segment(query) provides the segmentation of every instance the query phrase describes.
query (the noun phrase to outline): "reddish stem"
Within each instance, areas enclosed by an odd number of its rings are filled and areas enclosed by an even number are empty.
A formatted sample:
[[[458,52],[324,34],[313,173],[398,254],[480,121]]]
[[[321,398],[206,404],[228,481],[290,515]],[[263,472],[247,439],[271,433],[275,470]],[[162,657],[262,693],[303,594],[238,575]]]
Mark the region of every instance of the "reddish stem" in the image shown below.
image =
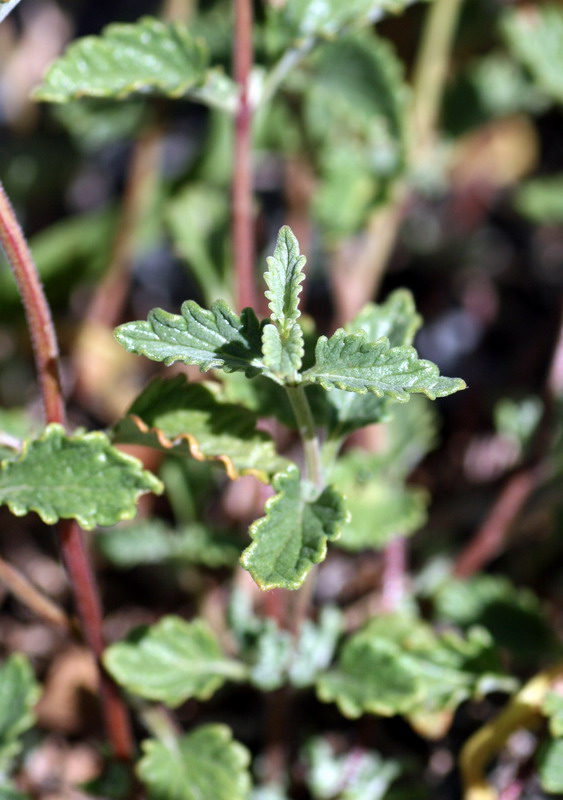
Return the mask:
[[[466,578],[483,568],[486,564],[500,554],[505,544],[507,534],[538,482],[540,472],[538,466],[531,468],[525,468],[514,474],[504,487],[476,535],[458,557],[453,573],[459,578]]]
[[[233,180],[233,244],[237,303],[239,310],[248,306],[256,308],[256,290],[254,278],[254,263],[255,259],[254,244],[252,173],[252,112],[249,95],[249,80],[253,61],[252,32],[253,19],[252,0],[234,0],[235,18],[234,63],[234,77],[239,86],[239,102],[235,118],[234,171]]]
[[[381,609],[387,612],[397,611],[405,597],[408,571],[407,562],[407,543],[405,537],[399,537],[386,544],[383,555],[383,569],[381,589]]]
[[[0,240],[16,279],[22,299],[32,340],[36,365],[45,412],[46,422],[66,425],[66,413],[60,378],[58,344],[48,304],[31,253],[8,198],[0,183]],[[57,528],[63,560],[70,580],[83,634],[98,662],[105,646],[102,628],[102,615],[99,594],[80,528],[73,520],[59,521]],[[117,757],[128,760],[133,758],[134,751],[127,711],[111,678],[100,668],[100,686],[103,711],[109,737]]]
[[[12,267],[25,310],[30,331],[46,419],[66,425],[66,415],[60,380],[58,346],[49,308],[28,246],[13,209],[1,183],[0,185],[0,242]]]

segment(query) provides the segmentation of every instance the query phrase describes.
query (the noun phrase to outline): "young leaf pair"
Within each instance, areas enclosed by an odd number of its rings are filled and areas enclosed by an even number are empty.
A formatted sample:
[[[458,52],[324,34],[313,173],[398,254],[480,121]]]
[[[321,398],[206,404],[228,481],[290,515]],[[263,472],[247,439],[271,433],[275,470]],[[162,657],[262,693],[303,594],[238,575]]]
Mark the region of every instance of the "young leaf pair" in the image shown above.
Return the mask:
[[[405,403],[412,393],[421,393],[434,400],[465,388],[463,380],[441,376],[435,363],[420,359],[411,344],[418,322],[409,296],[399,292],[392,307],[406,313],[390,327],[389,336],[369,336],[378,326],[362,312],[347,330],[339,329],[329,338],[322,336],[316,341],[314,365],[304,371],[305,336],[299,321],[299,296],[304,275],[305,257],[300,254],[298,242],[288,226],[281,228],[273,257],[268,258],[265,277],[271,319],[259,322],[253,310],[247,307],[238,317],[223,301],[216,301],[208,311],[191,300],[183,303],[180,316],[153,308],[146,321],[131,322],[116,328],[115,337],[129,351],[169,365],[176,362],[199,366],[201,370],[222,369],[227,373],[242,372],[250,379],[262,376],[286,388],[304,446],[305,474],[303,479],[297,466],[292,464],[272,478],[277,494],[266,503],[266,515],[251,526],[252,543],[240,559],[262,588],[299,588],[313,565],[325,559],[327,540],[337,538],[347,517],[343,496],[327,484],[317,431],[305,387],[320,387],[329,392],[346,396],[368,395]],[[359,411],[363,424],[381,420],[382,406],[370,404]],[[383,307],[370,306],[367,313],[379,321]],[[331,411],[338,416],[342,412],[340,399]],[[390,342],[391,337],[401,343]]]

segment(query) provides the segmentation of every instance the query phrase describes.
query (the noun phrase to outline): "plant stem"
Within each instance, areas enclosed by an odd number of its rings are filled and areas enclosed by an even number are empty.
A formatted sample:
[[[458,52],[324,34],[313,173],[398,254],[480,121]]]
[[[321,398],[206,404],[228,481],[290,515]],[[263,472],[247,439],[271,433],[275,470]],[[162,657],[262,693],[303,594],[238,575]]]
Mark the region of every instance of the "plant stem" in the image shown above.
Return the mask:
[[[303,386],[298,385],[292,386],[286,385],[288,396],[298,425],[298,429],[303,445],[305,461],[306,478],[320,491],[325,485],[319,440],[317,436],[311,410]]]
[[[20,291],[33,344],[36,365],[47,423],[55,422],[66,427],[66,411],[62,394],[57,340],[50,312],[31,253],[8,198],[0,183],[0,242],[4,248]],[[70,580],[83,634],[98,663],[105,646],[102,628],[102,615],[99,594],[80,528],[73,520],[61,520],[57,527],[62,556]],[[126,760],[131,760],[133,756],[133,745],[127,711],[115,685],[100,667],[100,686],[102,705],[108,736],[117,757]]]
[[[252,10],[252,0],[234,0],[235,18],[234,77],[239,86],[240,92],[238,105],[235,117],[234,169],[233,184],[233,244],[237,302],[239,310],[245,307],[256,307],[256,290],[254,278],[254,235],[253,212],[252,171],[252,113],[249,94],[249,82],[253,59],[252,38],[253,15]]]
[[[435,0],[429,9],[415,68],[413,83],[413,99],[411,111],[410,134],[411,159],[416,167],[431,148],[436,131],[448,70],[452,45],[463,0]]]
[[[73,622],[68,616],[63,609],[47,597],[18,570],[0,557],[0,581],[5,584],[9,591],[34,613],[47,622],[63,628],[70,632],[75,628]]]
[[[66,425],[66,415],[60,378],[58,346],[50,312],[31,253],[10,202],[0,182],[0,241],[13,271],[27,316],[46,419]]]
[[[407,543],[405,537],[398,537],[386,545],[384,552],[384,559],[381,590],[381,609],[386,612],[398,611],[405,597],[406,591],[406,578],[408,573],[407,556]]]

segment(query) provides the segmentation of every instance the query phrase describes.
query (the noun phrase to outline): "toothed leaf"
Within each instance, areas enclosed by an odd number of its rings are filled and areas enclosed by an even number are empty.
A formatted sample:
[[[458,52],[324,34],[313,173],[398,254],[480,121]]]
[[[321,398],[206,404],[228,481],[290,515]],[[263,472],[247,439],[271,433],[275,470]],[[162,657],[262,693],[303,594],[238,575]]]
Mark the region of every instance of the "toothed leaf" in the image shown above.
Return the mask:
[[[326,556],[327,540],[335,540],[339,535],[341,525],[347,518],[341,495],[329,486],[315,501],[303,500],[300,474],[297,467],[291,465],[286,471],[275,476],[273,485],[278,493],[266,503],[266,515],[251,525],[250,532],[253,542],[242,554],[241,563],[251,574],[258,585],[265,590],[275,588],[297,589],[302,584],[313,565],[321,562]]]
[[[25,442],[21,456],[16,460],[4,462],[0,470],[0,503],[6,503],[14,515],[21,516],[31,511],[37,512],[44,522],[51,524],[62,518],[75,518],[84,529],[91,529],[97,526],[111,526],[122,520],[134,518],[136,511],[136,501],[141,494],[151,491],[157,493],[162,492],[162,485],[156,477],[144,469],[138,460],[122,453],[112,447],[106,435],[100,432],[68,435],[60,425],[53,424],[47,428],[41,437]]]
[[[398,289],[390,294],[383,304],[368,303],[345,327],[346,333],[356,333],[364,331],[370,341],[375,341],[383,337],[387,338],[391,347],[406,345],[411,345],[417,332],[422,324],[422,318],[416,311],[413,296],[408,290]]]
[[[215,71],[208,71],[209,55],[206,44],[192,36],[185,25],[175,22],[165,23],[151,17],[145,17],[133,24],[114,23],[106,27],[100,36],[89,36],[77,40],[69,46],[63,56],[56,60],[48,70],[41,85],[35,90],[34,99],[50,102],[62,103],[85,97],[122,99],[134,94],[153,94],[174,98],[190,95],[205,90],[208,83],[213,84],[220,78]]]
[[[251,786],[249,771],[250,754],[244,746],[233,740],[231,731],[226,725],[209,724],[197,728],[194,732],[182,736],[175,740],[160,741],[152,739],[142,742],[143,756],[137,767],[139,777],[147,787],[149,800],[247,800]]]
[[[307,258],[300,254],[299,243],[289,227],[285,226],[280,229],[275,250],[273,256],[267,258],[268,270],[263,276],[269,289],[265,292],[266,298],[270,301],[271,319],[279,324],[282,330],[292,326],[300,315],[299,306],[299,295],[302,289],[301,284],[305,277],[303,270]]]
[[[402,402],[407,402],[410,393],[420,392],[432,399],[443,397],[465,388],[464,380],[440,376],[438,367],[431,362],[419,359],[416,351],[412,346],[390,347],[388,339],[384,338],[374,342],[370,341],[364,332],[348,334],[342,329],[338,329],[329,340],[323,336],[319,338],[316,348],[316,364],[302,375],[305,380],[320,384],[327,390],[336,388],[361,394],[370,392],[380,397],[387,396]]]
[[[424,621],[405,615],[390,615],[372,619],[367,626],[345,643],[336,667],[320,676],[317,682],[317,693],[324,702],[336,702],[344,716],[355,718],[366,712],[387,716],[404,713],[422,715],[455,708],[466,698],[481,696],[487,692],[500,690],[511,691],[515,681],[501,674],[491,638],[482,628],[472,628],[465,639],[453,633],[436,634]]]
[[[267,483],[274,473],[284,469],[288,461],[276,453],[273,441],[267,433],[256,430],[257,416],[236,404],[221,402],[214,393],[210,385],[200,383],[188,384],[184,376],[178,376],[170,380],[155,378],[135,401],[124,418],[113,429],[113,438],[117,442],[152,446],[162,450],[170,450],[179,455],[188,455],[200,460],[217,460],[223,464],[230,478],[234,479],[246,474],[252,474]]]
[[[147,320],[127,323],[118,327],[115,331],[116,339],[130,352],[145,356],[152,360],[164,362],[167,366],[177,362],[199,366],[202,372],[214,368],[221,368],[228,372],[242,371],[250,378],[264,370],[261,348],[260,326],[254,312],[248,308],[243,310],[239,318],[223,301],[218,301],[212,305],[210,310],[204,309],[193,301],[186,301],[182,306],[180,315],[172,314],[158,308],[150,311]]]
[[[297,381],[297,374],[301,367],[304,350],[303,332],[298,323],[280,331],[274,324],[268,324],[264,327],[262,337],[263,359],[265,366],[273,373],[281,378],[286,378],[293,381]]]
[[[155,625],[135,630],[124,640],[110,646],[104,653],[104,663],[112,677],[127,690],[147,699],[162,702],[171,707],[177,707],[191,697],[206,701],[227,679],[240,680],[245,676],[246,668],[239,663],[227,658],[214,634],[202,619],[189,623],[176,616],[167,616]]]

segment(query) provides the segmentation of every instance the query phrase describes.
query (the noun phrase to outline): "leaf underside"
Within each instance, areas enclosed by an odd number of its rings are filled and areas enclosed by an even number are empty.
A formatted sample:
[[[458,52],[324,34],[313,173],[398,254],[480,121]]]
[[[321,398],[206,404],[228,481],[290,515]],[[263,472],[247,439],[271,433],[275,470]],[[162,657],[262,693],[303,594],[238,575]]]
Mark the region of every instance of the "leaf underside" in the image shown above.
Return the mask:
[[[286,471],[275,476],[273,485],[278,493],[266,503],[265,516],[253,523],[249,532],[254,541],[242,554],[241,563],[251,574],[258,585],[264,590],[275,588],[297,589],[301,586],[312,567],[325,559],[327,542],[339,537],[341,524],[347,519],[341,495],[330,487],[326,488],[315,501],[303,500],[299,469],[292,464]]]
[[[116,450],[102,432],[68,435],[60,425],[54,424],[48,426],[41,437],[25,442],[19,459],[5,462],[0,467],[0,503],[6,503],[12,512],[19,517],[33,510],[49,525],[61,518],[74,518],[87,530],[100,526],[110,526],[135,516],[137,497],[146,492],[160,493],[163,487],[156,477],[142,468],[141,462]]]
[[[288,462],[276,453],[273,441],[268,434],[256,429],[257,416],[236,404],[219,401],[211,387],[201,383],[189,384],[181,374],[170,380],[155,378],[135,401],[124,418],[113,429],[113,440],[123,443],[148,445],[159,449],[193,457],[198,460],[215,460],[223,464],[232,481],[242,475],[250,474],[267,483],[274,473],[284,469]]]

